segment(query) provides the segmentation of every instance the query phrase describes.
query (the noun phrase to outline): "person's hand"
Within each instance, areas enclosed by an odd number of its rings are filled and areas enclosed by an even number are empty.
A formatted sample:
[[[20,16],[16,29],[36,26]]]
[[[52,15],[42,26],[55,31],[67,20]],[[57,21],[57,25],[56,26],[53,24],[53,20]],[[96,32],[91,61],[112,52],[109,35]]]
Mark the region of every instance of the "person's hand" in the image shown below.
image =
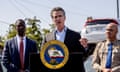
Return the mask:
[[[89,47],[88,46],[88,40],[86,38],[82,38],[79,40],[81,45],[85,48]]]
[[[107,69],[105,68],[101,71],[104,72],[112,72],[112,69]]]

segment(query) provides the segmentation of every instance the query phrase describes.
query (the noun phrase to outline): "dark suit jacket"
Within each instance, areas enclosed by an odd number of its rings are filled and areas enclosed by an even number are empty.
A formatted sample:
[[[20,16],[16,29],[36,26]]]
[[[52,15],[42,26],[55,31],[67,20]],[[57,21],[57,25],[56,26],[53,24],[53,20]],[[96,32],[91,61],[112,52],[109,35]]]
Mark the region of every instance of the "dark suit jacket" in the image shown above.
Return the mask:
[[[68,47],[69,53],[69,59],[67,63],[63,68],[64,69],[60,69],[60,72],[72,72],[76,71],[81,72],[85,72],[84,67],[83,57],[85,53],[85,50],[81,44],[80,45],[79,39],[81,38],[79,33],[73,31],[69,29],[67,29],[65,38],[64,42],[67,47]],[[55,40],[56,39],[55,36],[55,32],[53,32],[48,34],[47,34],[43,43],[43,45],[46,41],[47,42],[51,40]]]
[[[0,72],[4,72],[3,71],[1,63],[0,64]],[[1,61],[0,60],[0,62],[1,62]]]
[[[8,72],[18,72],[18,71],[20,68],[20,60],[18,48],[17,41],[17,37],[15,37],[11,39],[6,42],[4,47],[3,54],[3,59],[2,57],[3,61],[3,65],[7,68]],[[26,45],[25,56],[24,65],[25,69],[24,67],[25,71],[27,68],[29,71],[29,57],[30,53],[37,53],[37,49],[36,44],[35,42],[31,40],[26,37]]]

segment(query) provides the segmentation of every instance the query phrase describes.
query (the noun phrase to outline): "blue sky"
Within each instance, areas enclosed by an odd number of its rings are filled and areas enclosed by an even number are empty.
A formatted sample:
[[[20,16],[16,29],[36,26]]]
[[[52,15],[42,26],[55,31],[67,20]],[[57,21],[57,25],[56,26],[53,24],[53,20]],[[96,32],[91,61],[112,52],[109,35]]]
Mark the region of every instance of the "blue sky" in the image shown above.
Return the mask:
[[[54,7],[59,6],[64,8],[66,12],[66,18],[67,16],[66,22],[66,26],[76,31],[80,31],[83,27],[83,23],[84,24],[87,17],[92,16],[94,18],[117,18],[117,17],[116,0],[1,0],[0,5],[0,35],[4,36],[7,33],[8,29],[10,23],[13,23],[17,20],[15,19],[23,18],[21,19],[29,18],[33,18],[35,16],[39,19],[41,20],[40,26],[42,27],[40,28],[49,28],[49,24],[53,23],[52,22],[50,16],[50,10]]]

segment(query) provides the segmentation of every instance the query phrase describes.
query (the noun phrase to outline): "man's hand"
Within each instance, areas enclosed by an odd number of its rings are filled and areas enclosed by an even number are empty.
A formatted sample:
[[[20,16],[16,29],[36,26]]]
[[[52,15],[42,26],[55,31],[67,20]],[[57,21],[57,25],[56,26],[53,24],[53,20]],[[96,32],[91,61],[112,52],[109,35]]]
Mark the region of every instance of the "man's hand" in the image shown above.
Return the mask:
[[[82,38],[79,40],[81,45],[85,48],[89,47],[88,46],[88,40],[86,38]]]

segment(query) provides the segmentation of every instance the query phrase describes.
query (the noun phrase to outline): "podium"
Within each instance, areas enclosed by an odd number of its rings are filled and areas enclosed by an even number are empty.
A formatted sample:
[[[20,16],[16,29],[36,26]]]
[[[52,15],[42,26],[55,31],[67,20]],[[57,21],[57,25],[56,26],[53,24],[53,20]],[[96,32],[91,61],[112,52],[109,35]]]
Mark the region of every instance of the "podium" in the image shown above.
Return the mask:
[[[75,53],[76,54],[71,54],[70,53],[69,58],[68,62],[64,65],[65,66],[59,69],[50,69],[43,65],[43,64],[40,59],[40,54],[39,53],[37,54],[31,54],[30,57],[30,72],[75,72],[76,71],[81,72],[85,72],[84,67],[84,65],[82,59],[82,54],[77,54]]]

